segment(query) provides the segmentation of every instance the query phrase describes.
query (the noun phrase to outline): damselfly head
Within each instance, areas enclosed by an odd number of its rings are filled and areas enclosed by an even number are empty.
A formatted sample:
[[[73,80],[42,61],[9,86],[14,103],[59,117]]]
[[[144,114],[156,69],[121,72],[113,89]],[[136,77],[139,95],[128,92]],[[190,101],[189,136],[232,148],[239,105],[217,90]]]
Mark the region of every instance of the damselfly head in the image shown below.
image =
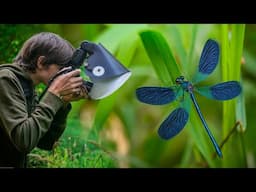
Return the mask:
[[[176,78],[175,82],[177,83],[175,84],[180,84],[184,82],[184,76],[178,76],[180,77]]]

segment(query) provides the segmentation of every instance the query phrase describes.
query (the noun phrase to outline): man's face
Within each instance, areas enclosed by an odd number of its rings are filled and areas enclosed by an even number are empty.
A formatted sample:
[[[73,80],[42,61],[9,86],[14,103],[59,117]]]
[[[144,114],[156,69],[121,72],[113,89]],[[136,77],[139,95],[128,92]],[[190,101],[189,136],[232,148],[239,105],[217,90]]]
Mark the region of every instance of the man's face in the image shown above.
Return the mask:
[[[40,74],[42,81],[45,85],[47,85],[49,80],[60,70],[60,66],[56,64],[51,64],[50,66],[46,67],[45,67],[41,70],[40,71],[41,74]]]

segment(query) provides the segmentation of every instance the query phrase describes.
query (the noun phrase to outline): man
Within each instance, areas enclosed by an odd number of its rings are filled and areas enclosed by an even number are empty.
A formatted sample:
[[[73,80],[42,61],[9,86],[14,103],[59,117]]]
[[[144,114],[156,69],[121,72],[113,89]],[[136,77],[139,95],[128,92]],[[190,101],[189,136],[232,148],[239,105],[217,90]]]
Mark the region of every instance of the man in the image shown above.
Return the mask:
[[[67,116],[71,109],[70,101],[76,101],[87,96],[82,87],[83,79],[79,77],[80,71],[79,69],[63,74],[55,78],[49,86],[47,90],[39,101],[35,91],[35,86],[41,83],[47,85],[50,79],[59,71],[67,69],[66,65],[70,60],[75,49],[72,46],[69,42],[54,33],[42,32],[33,36],[26,41],[14,60],[14,64],[4,64],[0,65],[0,149],[0,167],[26,167],[26,157],[29,152],[36,147],[47,150],[51,150],[55,143],[60,137],[65,129]]]

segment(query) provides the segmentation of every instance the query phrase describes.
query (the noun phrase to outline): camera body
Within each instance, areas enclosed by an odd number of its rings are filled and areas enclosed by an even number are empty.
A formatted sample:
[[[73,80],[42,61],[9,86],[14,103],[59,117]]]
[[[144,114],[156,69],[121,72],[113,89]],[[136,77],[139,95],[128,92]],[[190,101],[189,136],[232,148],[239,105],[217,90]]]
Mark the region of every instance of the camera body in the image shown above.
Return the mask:
[[[83,48],[86,46],[82,46],[85,44],[90,42],[87,41],[85,41],[81,43],[80,48],[77,48],[73,54],[71,60],[63,67],[72,67],[65,70],[63,70],[59,72],[51,78],[48,82],[48,86],[52,83],[54,79],[58,77],[58,76],[72,71],[76,69],[78,69],[86,63],[86,60],[89,56],[89,52],[88,52]],[[83,83],[83,85],[87,92],[91,92],[90,91],[93,85],[93,83],[89,81],[84,80]]]

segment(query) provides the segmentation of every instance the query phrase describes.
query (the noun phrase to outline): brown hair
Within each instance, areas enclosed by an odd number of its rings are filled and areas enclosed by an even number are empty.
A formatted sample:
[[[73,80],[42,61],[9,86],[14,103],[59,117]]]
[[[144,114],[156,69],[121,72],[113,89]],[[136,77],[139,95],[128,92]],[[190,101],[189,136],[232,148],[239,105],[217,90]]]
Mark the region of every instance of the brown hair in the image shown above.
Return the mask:
[[[56,64],[62,67],[64,67],[70,60],[75,49],[74,48],[68,41],[62,38],[58,35],[50,32],[40,32],[42,33],[35,34],[24,43],[21,49],[14,60],[14,62],[15,62],[24,67],[24,69],[34,73],[37,67],[37,60],[39,56],[45,56],[45,59],[43,64],[47,67],[52,64]]]

